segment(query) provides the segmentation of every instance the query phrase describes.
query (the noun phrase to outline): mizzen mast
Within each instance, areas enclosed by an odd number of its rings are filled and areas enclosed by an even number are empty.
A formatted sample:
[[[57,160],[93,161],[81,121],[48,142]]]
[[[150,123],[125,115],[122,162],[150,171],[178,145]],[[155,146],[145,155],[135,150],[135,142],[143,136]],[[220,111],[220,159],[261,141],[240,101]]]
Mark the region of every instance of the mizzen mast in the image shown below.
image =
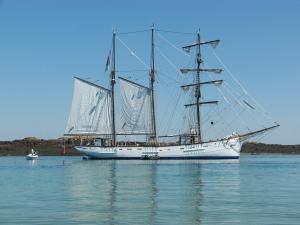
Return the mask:
[[[216,104],[219,102],[217,101],[210,101],[204,102],[200,101],[201,97],[201,85],[208,84],[215,84],[217,85],[222,83],[222,80],[217,80],[205,82],[200,83],[200,72],[208,72],[221,73],[223,69],[205,69],[200,67],[203,62],[201,55],[201,45],[205,45],[209,44],[213,46],[214,47],[216,47],[220,41],[221,40],[216,40],[204,42],[201,42],[200,36],[200,32],[198,30],[197,34],[197,38],[196,43],[182,47],[184,51],[190,52],[190,49],[196,47],[196,68],[189,68],[181,69],[181,72],[184,73],[194,72],[194,79],[195,83],[181,86],[184,90],[184,88],[194,87],[195,92],[194,97],[195,95],[195,102],[190,104],[186,104],[185,107],[188,107],[195,106],[196,116],[196,135],[195,135],[197,139],[193,142],[199,143],[203,142],[201,126],[201,115],[200,106],[203,104]]]

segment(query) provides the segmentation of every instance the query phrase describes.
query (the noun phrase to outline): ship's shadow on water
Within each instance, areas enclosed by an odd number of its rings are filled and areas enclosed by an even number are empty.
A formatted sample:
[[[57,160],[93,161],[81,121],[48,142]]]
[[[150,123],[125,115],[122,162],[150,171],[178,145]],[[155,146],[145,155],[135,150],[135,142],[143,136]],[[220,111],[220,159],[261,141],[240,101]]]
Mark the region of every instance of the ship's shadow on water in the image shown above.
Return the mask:
[[[102,160],[100,161],[85,161],[74,163],[70,169],[73,170],[72,177],[66,184],[70,187],[70,195],[76,205],[68,205],[72,212],[72,221],[77,222],[92,221],[100,223],[115,224],[201,224],[205,217],[204,212],[206,209],[204,205],[205,201],[203,195],[204,187],[206,183],[202,177],[203,163],[209,170],[210,164],[214,167],[219,164],[222,165],[220,169],[228,164],[234,164],[238,167],[239,160],[222,161],[180,160],[175,161],[153,160],[146,161],[138,160],[134,161]],[[232,187],[239,188],[239,184],[230,182]],[[82,206],[81,210],[73,210],[80,205]],[[235,169],[234,176],[238,173]],[[223,190],[223,195],[227,190]],[[209,198],[215,196],[205,196]]]

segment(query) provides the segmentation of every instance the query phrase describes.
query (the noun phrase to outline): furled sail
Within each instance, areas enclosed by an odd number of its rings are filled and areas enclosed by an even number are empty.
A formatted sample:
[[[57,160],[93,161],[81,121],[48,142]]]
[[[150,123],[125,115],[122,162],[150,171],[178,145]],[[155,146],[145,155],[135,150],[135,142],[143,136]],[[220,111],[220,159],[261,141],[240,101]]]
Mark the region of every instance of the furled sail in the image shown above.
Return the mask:
[[[88,135],[107,134],[111,134],[111,119],[110,115],[111,111],[111,95],[110,90],[104,88],[88,81],[75,77],[74,82],[74,89],[71,110],[65,132],[65,135]]]
[[[149,88],[123,78],[120,78],[121,100],[121,116],[120,133],[124,133],[135,134],[139,133],[143,134],[143,133],[147,134],[151,133],[151,92]]]

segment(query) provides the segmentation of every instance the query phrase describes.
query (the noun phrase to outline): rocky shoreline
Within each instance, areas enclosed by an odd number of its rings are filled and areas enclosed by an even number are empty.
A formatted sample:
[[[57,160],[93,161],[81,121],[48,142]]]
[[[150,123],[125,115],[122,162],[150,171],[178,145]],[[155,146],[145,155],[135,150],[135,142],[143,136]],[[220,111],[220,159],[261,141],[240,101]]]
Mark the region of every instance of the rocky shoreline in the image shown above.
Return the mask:
[[[62,155],[71,156],[77,156],[81,155],[79,152],[75,151],[73,147],[77,144],[80,144],[73,140],[65,143],[65,152],[63,147],[64,145],[62,139],[45,140],[41,139],[31,138],[26,138],[21,140],[7,141],[0,141],[0,156],[23,156],[27,154],[32,148],[38,151],[40,156],[58,156]],[[300,145],[288,145],[268,144],[249,142],[243,144],[241,153],[258,154],[264,154],[268,153],[273,154],[300,154]]]

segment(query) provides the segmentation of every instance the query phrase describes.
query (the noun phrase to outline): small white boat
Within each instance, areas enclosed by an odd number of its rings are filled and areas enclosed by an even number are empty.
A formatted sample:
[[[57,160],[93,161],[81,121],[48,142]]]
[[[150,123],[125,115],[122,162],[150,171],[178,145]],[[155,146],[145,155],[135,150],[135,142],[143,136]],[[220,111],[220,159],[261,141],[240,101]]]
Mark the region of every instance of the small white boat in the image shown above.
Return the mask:
[[[34,149],[31,149],[31,154],[30,152],[27,156],[26,154],[26,159],[29,160],[33,160],[38,158],[38,154],[35,150],[34,152]]]

